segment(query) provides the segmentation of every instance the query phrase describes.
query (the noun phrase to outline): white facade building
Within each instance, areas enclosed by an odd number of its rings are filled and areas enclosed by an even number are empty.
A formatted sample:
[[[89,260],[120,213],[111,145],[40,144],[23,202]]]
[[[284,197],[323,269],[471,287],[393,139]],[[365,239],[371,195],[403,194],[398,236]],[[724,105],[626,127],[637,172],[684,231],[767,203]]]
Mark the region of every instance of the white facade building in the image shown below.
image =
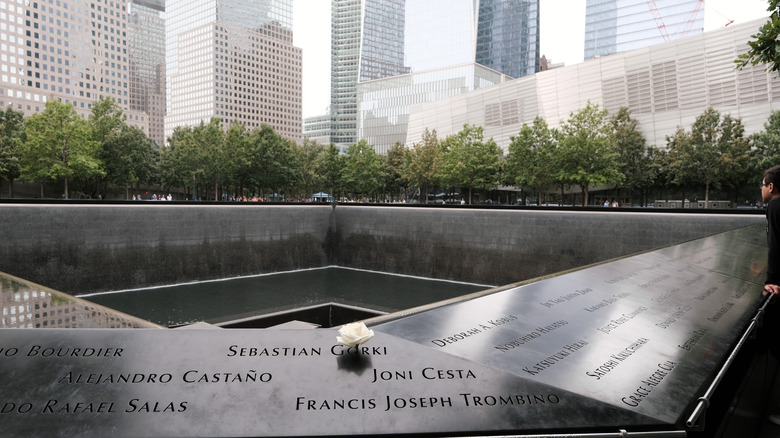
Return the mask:
[[[512,136],[516,136],[524,124],[531,124],[536,116],[544,118],[550,127],[558,127],[574,113],[585,107],[589,101],[607,109],[613,115],[622,105],[630,109],[649,145],[666,147],[666,137],[673,135],[678,126],[689,130],[694,120],[709,107],[742,120],[747,135],[763,130],[770,113],[780,109],[780,78],[765,71],[765,66],[747,67],[742,71],[735,70],[734,60],[748,49],[747,43],[766,20],[762,19],[653,46],[543,72],[465,94],[411,107],[405,144],[408,148],[420,142],[425,129],[435,129],[440,138],[460,131],[465,123],[483,126],[486,139],[491,137],[506,151]]]

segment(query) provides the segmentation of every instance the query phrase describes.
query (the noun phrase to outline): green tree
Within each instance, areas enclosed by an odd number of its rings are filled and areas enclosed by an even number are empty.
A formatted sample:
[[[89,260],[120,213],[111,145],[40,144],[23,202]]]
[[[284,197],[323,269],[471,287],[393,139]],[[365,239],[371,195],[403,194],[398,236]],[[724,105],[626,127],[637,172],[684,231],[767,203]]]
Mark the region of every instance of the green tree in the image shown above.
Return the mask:
[[[227,181],[229,162],[224,146],[225,140],[225,132],[222,127],[221,121],[216,118],[212,118],[207,125],[202,123],[193,130],[193,137],[195,149],[196,159],[198,166],[197,174],[201,176],[201,183],[203,187],[212,187],[214,191],[214,200],[219,200],[219,186]]]
[[[170,138],[168,138],[168,146],[161,148],[160,155],[160,161],[158,177],[164,190],[174,187],[180,187],[185,189],[195,187],[193,165],[188,157],[191,155],[189,151],[191,142],[192,128],[180,126],[175,128]]]
[[[687,132],[679,126],[675,133],[671,136],[667,136],[667,145],[665,153],[663,155],[663,173],[666,177],[666,184],[676,186],[682,189],[683,193],[683,199],[686,198],[685,194],[686,188],[693,186],[696,181],[696,154],[691,133]]]
[[[248,188],[252,186],[251,165],[249,150],[249,140],[250,134],[242,123],[234,122],[230,124],[225,136],[224,143],[226,164],[225,168],[226,174],[226,184],[232,188],[239,196],[245,195],[244,191]]]
[[[325,186],[325,179],[323,170],[325,159],[326,149],[315,141],[305,137],[301,145],[293,144],[293,150],[296,156],[296,160],[300,166],[300,177],[296,191],[297,195],[302,198],[308,198]]]
[[[254,186],[258,188],[263,194],[268,193],[280,195],[281,189],[293,187],[300,178],[299,166],[289,140],[285,139],[275,132],[269,125],[264,124],[250,135],[249,147]]]
[[[611,140],[618,154],[619,171],[625,178],[622,187],[626,189],[630,195],[639,192],[645,205],[645,194],[654,184],[657,177],[657,169],[651,165],[651,155],[648,150],[644,136],[638,128],[638,122],[631,117],[629,108],[621,107],[616,115],[611,118]]]
[[[721,135],[718,140],[719,144],[721,171],[721,181],[724,187],[730,191],[730,200],[734,206],[737,201],[737,191],[749,181],[754,175],[750,167],[752,144],[750,139],[744,136],[745,130],[744,126],[739,118],[734,118],[727,114],[721,119]]]
[[[342,192],[344,177],[345,157],[341,156],[336,146],[332,142],[326,150],[322,170],[322,174],[324,178],[324,184],[328,189],[330,194],[336,199],[340,198]]]
[[[543,202],[543,190],[555,184],[555,177],[558,167],[558,148],[555,130],[549,128],[545,120],[537,115],[531,126],[524,124],[518,135],[510,137],[510,143],[508,147],[508,154],[505,161],[505,173],[504,182],[509,185],[520,188],[528,186],[534,189],[537,193],[538,205]]]
[[[770,12],[770,16],[766,23],[760,27],[758,33],[752,35],[753,40],[747,42],[749,48],[748,52],[739,55],[735,62],[739,70],[748,65],[766,64],[766,70],[776,72],[780,71],[780,0],[769,0],[767,11]]]
[[[430,131],[426,128],[422,135],[421,143],[414,143],[414,147],[407,151],[403,171],[404,178],[408,181],[410,186],[419,189],[421,194],[421,202],[424,195],[424,202],[428,204],[428,195],[429,189],[437,187],[440,183],[441,173],[441,169],[443,161],[443,150],[440,144],[435,130]]]
[[[362,198],[369,196],[378,194],[384,185],[385,177],[385,167],[382,156],[378,155],[372,146],[368,145],[366,141],[363,139],[357,143],[350,146],[347,152],[344,169],[344,182],[354,193]]]
[[[43,198],[43,183],[48,180],[64,180],[64,198],[69,199],[69,181],[73,178],[90,179],[104,175],[98,155],[98,143],[93,140],[89,123],[78,115],[72,105],[62,103],[56,100],[48,100],[43,112],[31,116],[26,120],[25,129],[27,139],[21,149],[21,179],[28,181],[41,181],[41,194]]]
[[[586,107],[575,113],[571,114],[569,119],[561,126],[561,155],[562,159],[560,170],[563,180],[580,187],[583,197],[583,206],[588,205],[589,201],[589,187],[607,184],[622,184],[624,177],[619,171],[620,164],[618,160],[619,156],[611,140],[607,111],[601,109],[598,105],[588,102]]]
[[[22,112],[13,110],[11,106],[8,106],[5,111],[0,111],[0,180],[5,180],[9,181],[9,197],[14,198],[13,183],[15,179],[19,178],[21,171],[19,160],[19,144],[24,141],[24,115]]]
[[[668,139],[668,153],[670,173],[673,177],[672,182],[678,185],[699,185],[704,187],[706,204],[710,198],[710,191],[725,186],[734,190],[748,179],[748,172],[750,142],[744,136],[744,127],[739,119],[735,119],[728,115],[722,118],[719,112],[712,108],[708,108],[694,121],[690,133],[679,128],[673,137]]]
[[[443,141],[444,153],[442,171],[443,179],[450,186],[464,187],[468,189],[468,203],[472,204],[472,193],[474,188],[481,187],[487,189],[496,189],[499,181],[499,158],[501,150],[492,138],[486,141],[483,138],[483,128],[472,125],[465,124],[463,129],[457,133],[449,136]]]
[[[386,182],[385,186],[391,196],[391,200],[395,200],[399,195],[407,186],[407,182],[403,176],[404,162],[408,149],[398,141],[394,146],[387,151],[386,160],[385,159],[386,169],[385,167]]]
[[[704,113],[697,118],[692,126],[691,135],[691,141],[693,149],[692,161],[693,167],[694,182],[705,185],[705,203],[709,200],[710,188],[719,187],[722,178],[721,169],[719,139],[721,135],[720,114],[712,108],[708,108]]]
[[[751,172],[754,174],[759,174],[772,166],[780,164],[780,111],[775,111],[769,117],[767,121],[764,125],[764,130],[753,135],[752,140],[755,149],[751,159]]]
[[[92,138],[98,145],[98,156],[101,160],[104,172],[107,176],[108,172],[105,161],[107,157],[117,157],[116,151],[110,151],[109,148],[118,146],[117,139],[127,127],[125,114],[115,100],[109,97],[104,97],[99,100],[94,102],[91,111],[89,122]],[[94,194],[98,194],[100,182],[98,177],[90,179],[78,181],[80,190]],[[107,186],[109,182],[109,178],[103,178],[103,193],[107,194]]]
[[[111,136],[104,144],[102,157],[104,162],[107,180],[116,185],[124,188],[126,200],[130,198],[130,188],[133,184],[144,183],[151,183],[154,176],[156,159],[160,155],[155,144],[140,128],[125,126],[117,136]]]
[[[109,97],[103,97],[98,101],[94,102],[89,119],[91,130],[93,140],[102,145],[113,137],[118,137],[126,126],[126,116],[115,100]]]

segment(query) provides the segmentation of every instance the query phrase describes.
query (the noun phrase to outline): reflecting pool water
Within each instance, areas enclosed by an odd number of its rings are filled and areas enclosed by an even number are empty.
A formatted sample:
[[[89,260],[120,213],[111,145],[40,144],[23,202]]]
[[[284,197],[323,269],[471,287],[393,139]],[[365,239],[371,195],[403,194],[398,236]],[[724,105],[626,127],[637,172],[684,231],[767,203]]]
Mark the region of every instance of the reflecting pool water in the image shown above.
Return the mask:
[[[299,307],[331,302],[358,306],[385,312],[392,312],[439,301],[486,289],[491,286],[460,283],[333,267],[316,269],[145,289],[82,295],[78,297],[166,326],[173,326],[199,321],[212,322],[251,316]]]

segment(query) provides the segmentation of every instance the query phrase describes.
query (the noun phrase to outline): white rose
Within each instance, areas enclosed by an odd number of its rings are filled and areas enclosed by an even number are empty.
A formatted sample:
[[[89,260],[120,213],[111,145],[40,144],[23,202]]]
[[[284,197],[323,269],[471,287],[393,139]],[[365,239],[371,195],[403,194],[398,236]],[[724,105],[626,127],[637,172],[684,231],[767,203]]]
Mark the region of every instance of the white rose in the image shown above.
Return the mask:
[[[339,330],[340,336],[336,337],[338,342],[349,347],[354,347],[366,342],[374,336],[373,330],[368,329],[364,323],[360,322],[356,323],[352,323],[342,326]]]

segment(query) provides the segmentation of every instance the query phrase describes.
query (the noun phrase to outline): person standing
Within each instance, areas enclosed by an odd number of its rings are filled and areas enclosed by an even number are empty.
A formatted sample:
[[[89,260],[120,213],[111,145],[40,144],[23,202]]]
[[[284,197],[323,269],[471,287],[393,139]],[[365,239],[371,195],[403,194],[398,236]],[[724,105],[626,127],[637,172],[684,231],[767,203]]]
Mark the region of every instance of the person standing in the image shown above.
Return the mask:
[[[766,229],[768,254],[765,284],[762,292],[764,296],[780,294],[780,164],[765,171],[760,188],[763,202],[765,203],[767,224]],[[780,341],[776,334],[780,328],[780,305],[773,301],[767,307],[764,319],[764,331],[768,344],[769,350],[776,359],[780,359]],[[768,420],[773,424],[780,425],[780,413],[773,413],[768,416]]]
[[[780,293],[780,165],[771,168],[765,171],[762,179],[761,188],[762,199],[766,205],[766,209],[767,229],[766,227],[768,253],[766,278],[763,293],[764,295],[771,294],[776,295]]]

